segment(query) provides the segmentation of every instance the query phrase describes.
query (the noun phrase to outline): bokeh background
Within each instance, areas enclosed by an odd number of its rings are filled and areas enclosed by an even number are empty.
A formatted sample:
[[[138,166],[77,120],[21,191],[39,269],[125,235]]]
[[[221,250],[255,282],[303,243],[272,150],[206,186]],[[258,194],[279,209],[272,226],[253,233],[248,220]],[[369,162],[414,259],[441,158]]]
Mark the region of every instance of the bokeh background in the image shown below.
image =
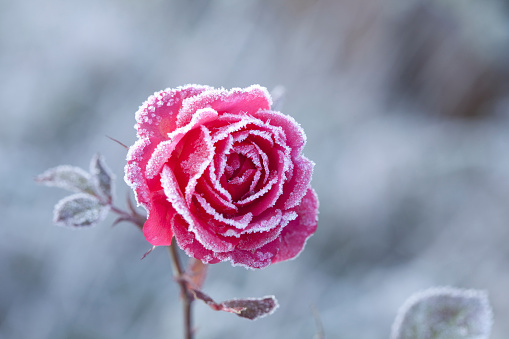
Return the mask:
[[[312,338],[317,329],[311,308],[317,311],[327,338],[356,339],[387,338],[398,308],[413,292],[436,285],[488,290],[495,316],[492,339],[506,338],[509,332],[509,175],[509,3],[504,0],[131,0],[25,1],[0,0],[0,338],[30,339],[181,338],[182,325],[177,285],[173,282],[167,252],[160,248],[140,262],[140,258],[150,247],[136,228],[126,223],[112,228],[113,215],[94,229],[75,231],[52,225],[52,207],[66,192],[36,185],[32,178],[48,168],[64,163],[87,168],[93,153],[100,151],[117,177],[117,201],[123,207],[128,190],[122,179],[126,150],[105,137],[109,135],[129,145],[135,141],[134,112],[152,92],[193,82],[228,88],[260,84],[271,90],[280,85],[287,89],[282,110],[301,123],[309,138],[304,154],[316,162],[313,184],[321,199],[319,227],[298,259],[254,272],[225,263],[212,266],[204,290],[217,300],[275,294],[281,306],[273,316],[252,322],[196,304],[197,338]]]

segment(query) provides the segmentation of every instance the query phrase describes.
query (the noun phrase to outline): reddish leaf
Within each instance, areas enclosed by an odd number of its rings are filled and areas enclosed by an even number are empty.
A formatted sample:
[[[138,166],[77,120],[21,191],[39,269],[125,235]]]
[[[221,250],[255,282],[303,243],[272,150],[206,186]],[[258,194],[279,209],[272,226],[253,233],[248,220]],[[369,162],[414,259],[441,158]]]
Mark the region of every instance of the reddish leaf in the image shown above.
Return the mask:
[[[219,311],[223,311],[233,313],[241,317],[253,320],[272,314],[277,308],[279,306],[274,296],[268,296],[261,298],[252,298],[228,300],[221,303],[217,303],[210,297],[204,293],[198,290],[190,289],[196,299],[202,300],[214,310]]]
[[[269,296],[262,298],[257,298],[239,299],[229,300],[222,303],[223,309],[225,311],[230,311],[227,309],[230,309],[239,316],[249,319],[254,320],[261,317],[272,314],[278,306],[277,301],[274,296]],[[234,310],[241,310],[238,313]]]

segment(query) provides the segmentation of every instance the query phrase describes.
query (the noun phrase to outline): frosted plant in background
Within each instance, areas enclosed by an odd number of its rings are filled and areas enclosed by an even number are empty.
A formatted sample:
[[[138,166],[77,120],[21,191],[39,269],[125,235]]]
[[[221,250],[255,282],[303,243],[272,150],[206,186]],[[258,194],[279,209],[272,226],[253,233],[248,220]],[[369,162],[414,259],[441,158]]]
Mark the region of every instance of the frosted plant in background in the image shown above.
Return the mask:
[[[36,178],[37,182],[66,189],[76,193],[61,200],[55,207],[55,223],[78,228],[96,225],[111,211],[119,215],[115,223],[127,221],[138,226],[153,249],[158,246],[167,246],[172,257],[175,278],[180,286],[184,309],[185,338],[192,338],[191,304],[195,300],[201,300],[214,310],[230,312],[247,319],[255,319],[271,314],[279,305],[274,297],[235,299],[217,302],[201,290],[208,264],[226,261],[252,269],[262,268],[275,263],[295,258],[303,249],[307,240],[317,229],[318,199],[310,184],[314,164],[301,154],[306,138],[301,126],[292,118],[272,109],[272,98],[266,89],[257,85],[242,89],[227,90],[198,85],[187,86],[161,91],[149,97],[136,114],[138,141],[128,149],[125,181],[133,189],[137,202],[148,212],[146,216],[137,211],[128,198],[128,212],[114,205],[114,178],[101,156],[97,155],[92,159],[89,172],[73,166],[60,166],[47,171]],[[179,259],[177,245],[191,257],[187,269],[183,269]],[[280,87],[277,92],[279,105],[284,91]]]
[[[391,339],[488,339],[490,334],[493,321],[492,311],[485,291],[459,289],[447,287],[440,288],[432,288],[415,294],[409,298],[401,308],[393,325]]]

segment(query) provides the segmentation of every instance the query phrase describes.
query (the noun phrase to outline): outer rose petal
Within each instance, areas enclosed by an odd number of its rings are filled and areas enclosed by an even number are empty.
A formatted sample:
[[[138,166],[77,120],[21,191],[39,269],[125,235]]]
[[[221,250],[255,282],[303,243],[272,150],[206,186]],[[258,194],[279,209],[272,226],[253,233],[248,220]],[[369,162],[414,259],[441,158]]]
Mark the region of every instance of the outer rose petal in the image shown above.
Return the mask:
[[[292,156],[298,156],[302,150],[304,146],[306,141],[306,137],[304,132],[300,125],[291,117],[278,112],[271,111],[267,110],[268,111],[261,111],[257,112],[254,116],[259,119],[265,122],[270,122],[271,125],[276,126],[280,126],[285,131],[287,145],[292,148]]]
[[[230,260],[233,266],[243,266],[247,268],[263,268],[269,265],[274,262],[274,259],[279,249],[279,237],[276,240],[267,244],[256,250],[251,251],[236,249],[234,251],[227,253],[217,253],[216,255],[221,261]]]
[[[223,89],[217,90],[208,90],[198,95],[185,100],[181,110],[178,115],[177,124],[179,127],[188,123],[196,111],[203,108],[210,107],[219,113],[238,114],[242,113],[247,114],[254,114],[260,110],[269,110],[272,103],[270,95],[266,89],[258,85],[254,85],[244,89],[235,88],[229,91]]]
[[[283,230],[279,238],[281,242],[280,243],[279,252],[271,262],[274,263],[294,258],[302,251],[307,240],[316,230],[317,226],[318,200],[317,196],[313,189],[309,188],[301,203],[295,210],[299,214],[296,220],[290,222]]]
[[[159,141],[167,138],[167,134],[174,131],[176,127],[176,118],[182,104],[185,99],[199,94],[206,90],[212,89],[208,86],[194,85],[188,85],[174,89],[169,88],[155,93],[146,100],[139,109],[136,115],[138,135],[142,138],[151,138]]]
[[[285,210],[293,208],[301,203],[302,199],[307,193],[311,180],[314,163],[303,156],[293,160],[294,167],[292,176],[290,180],[286,182],[283,188],[283,193],[276,204]]]
[[[188,224],[180,215],[176,214],[174,219],[172,221],[172,226],[175,237],[178,245],[190,256],[200,260],[205,263],[212,264],[220,262],[221,260],[215,257],[214,252],[205,248],[202,244],[197,241],[194,234],[188,230]]]
[[[171,222],[175,215],[175,211],[169,202],[159,199],[153,203],[148,218],[143,227],[143,232],[146,240],[155,246],[167,246],[171,244],[173,233],[171,226]]]
[[[151,208],[151,195],[145,174],[145,167],[156,145],[147,139],[138,139],[134,145],[130,147],[127,156],[128,162],[125,167],[125,175],[124,180],[134,191],[137,202],[147,209],[149,211]]]

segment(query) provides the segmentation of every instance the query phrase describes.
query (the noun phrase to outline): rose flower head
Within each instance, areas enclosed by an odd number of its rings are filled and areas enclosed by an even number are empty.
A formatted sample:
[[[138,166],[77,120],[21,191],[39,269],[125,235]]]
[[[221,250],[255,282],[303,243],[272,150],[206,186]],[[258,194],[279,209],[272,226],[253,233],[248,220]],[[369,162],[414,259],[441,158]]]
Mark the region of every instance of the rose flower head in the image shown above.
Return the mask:
[[[125,171],[125,180],[135,192],[137,202],[147,210],[148,218],[143,227],[144,237],[154,246],[170,245],[174,235],[178,245],[189,255],[206,263],[216,263],[228,260],[234,265],[240,265],[250,268],[261,268],[277,262],[294,258],[302,251],[306,241],[317,228],[318,199],[310,184],[314,164],[301,154],[306,138],[303,130],[293,118],[271,109],[272,100],[267,90],[257,85],[242,89],[225,90],[198,85],[187,86],[160,91],[149,97],[136,114],[138,140],[129,149]]]

